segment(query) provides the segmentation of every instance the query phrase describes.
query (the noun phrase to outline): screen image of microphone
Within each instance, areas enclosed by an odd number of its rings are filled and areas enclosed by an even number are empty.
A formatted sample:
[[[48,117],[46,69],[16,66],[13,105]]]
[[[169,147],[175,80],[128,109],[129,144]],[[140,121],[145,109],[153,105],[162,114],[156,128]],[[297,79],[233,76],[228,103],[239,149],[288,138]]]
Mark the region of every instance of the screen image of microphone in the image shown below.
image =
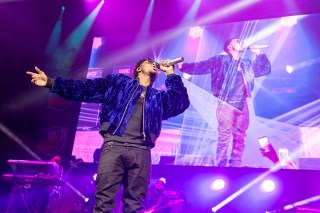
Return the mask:
[[[176,58],[168,61],[163,65],[167,66],[171,66],[177,63],[179,63],[183,61],[185,59],[182,57],[178,57],[180,58]]]
[[[260,49],[269,48],[269,45],[251,45],[246,48],[248,49],[254,49],[252,48],[256,49]]]

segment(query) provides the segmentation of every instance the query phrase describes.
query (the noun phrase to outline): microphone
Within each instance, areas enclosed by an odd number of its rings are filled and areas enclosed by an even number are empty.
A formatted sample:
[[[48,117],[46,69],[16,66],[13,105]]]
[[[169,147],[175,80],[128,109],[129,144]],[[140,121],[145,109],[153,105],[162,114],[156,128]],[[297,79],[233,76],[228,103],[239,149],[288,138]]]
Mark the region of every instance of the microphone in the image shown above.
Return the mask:
[[[269,45],[251,45],[246,48],[248,49],[250,50],[251,49],[260,49],[269,48]]]
[[[164,66],[167,66],[168,67],[180,62],[184,61],[184,58],[182,57],[178,57],[180,58],[177,58],[170,60],[165,63],[164,62]]]

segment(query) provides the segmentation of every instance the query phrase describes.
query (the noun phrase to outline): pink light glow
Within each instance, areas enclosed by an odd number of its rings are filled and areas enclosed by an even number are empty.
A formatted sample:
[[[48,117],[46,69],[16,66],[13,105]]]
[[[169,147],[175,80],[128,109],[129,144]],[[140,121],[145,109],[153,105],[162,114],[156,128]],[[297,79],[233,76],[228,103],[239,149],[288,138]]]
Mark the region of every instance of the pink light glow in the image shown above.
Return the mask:
[[[102,44],[103,43],[102,38],[99,37],[95,37],[93,41],[93,43],[92,48],[95,49],[99,48]]]

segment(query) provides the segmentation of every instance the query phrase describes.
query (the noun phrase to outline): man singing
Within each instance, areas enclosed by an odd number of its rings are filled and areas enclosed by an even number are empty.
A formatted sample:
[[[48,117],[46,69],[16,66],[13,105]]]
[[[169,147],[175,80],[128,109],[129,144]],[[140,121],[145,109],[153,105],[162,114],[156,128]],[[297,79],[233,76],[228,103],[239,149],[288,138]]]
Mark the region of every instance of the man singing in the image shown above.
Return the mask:
[[[123,212],[132,213],[137,212],[144,208],[142,202],[146,196],[148,185],[150,181],[151,157],[151,150],[155,145],[155,141],[160,135],[162,120],[181,114],[188,108],[190,104],[187,91],[182,82],[181,77],[174,72],[174,67],[166,64],[169,60],[165,60],[160,63],[159,67],[167,76],[165,83],[167,90],[157,90],[151,87],[157,77],[158,71],[156,62],[148,58],[137,61],[134,70],[134,79],[122,74],[112,74],[108,75],[104,78],[82,80],[64,79],[59,77],[54,80],[47,77],[45,73],[36,67],[34,72],[27,72],[31,77],[31,82],[36,85],[50,88],[50,92],[55,93],[68,100],[85,102],[102,103],[100,118],[101,127],[100,132],[104,140],[98,168],[95,197],[96,201],[93,212],[98,213],[110,213],[115,206],[115,197],[122,183],[124,189],[122,197],[123,204]]]
[[[216,166],[226,167],[228,161],[227,157],[228,145],[232,139],[232,149],[229,161],[229,166],[234,167],[239,167],[242,163],[242,157],[245,147],[245,143],[246,131],[249,125],[249,115],[247,103],[247,99],[250,95],[253,88],[253,82],[254,78],[270,74],[271,70],[271,65],[268,59],[257,46],[253,45],[249,48],[252,52],[256,53],[256,59],[253,61],[249,59],[245,59],[240,57],[244,49],[243,42],[237,38],[233,38],[226,41],[224,45],[224,50],[227,54],[216,55],[204,61],[193,63],[180,63],[179,67],[182,72],[195,75],[204,74],[211,74],[211,84],[213,95],[217,98],[218,102],[216,113],[218,124],[218,137],[216,159]]]

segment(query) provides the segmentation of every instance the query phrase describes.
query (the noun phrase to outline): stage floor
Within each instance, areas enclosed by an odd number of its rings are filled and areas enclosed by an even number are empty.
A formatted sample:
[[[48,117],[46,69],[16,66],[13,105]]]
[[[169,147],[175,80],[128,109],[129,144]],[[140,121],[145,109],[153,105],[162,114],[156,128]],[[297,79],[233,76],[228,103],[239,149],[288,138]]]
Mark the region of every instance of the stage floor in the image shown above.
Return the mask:
[[[170,200],[183,200],[177,205],[172,207],[172,212],[193,213],[191,212],[204,213],[213,212],[212,208],[217,207],[217,212],[258,212],[264,213],[268,211],[283,210],[284,207],[291,208],[289,205],[293,203],[315,197],[316,201],[310,202],[297,208],[281,212],[320,212],[320,206],[316,196],[320,196],[320,170],[291,170],[283,169],[267,174],[268,169],[243,167],[243,168],[200,167],[190,166],[158,165],[153,165],[152,170],[152,177],[150,185],[154,184],[156,180],[162,177],[166,178],[165,193]],[[90,212],[94,201],[93,195],[95,190],[92,176],[96,173],[96,165],[92,164],[82,164],[77,168],[71,169],[66,177],[69,184],[65,184],[62,190],[61,199],[50,201],[51,212],[71,213],[69,212]],[[10,183],[1,181],[1,207],[0,212],[5,212],[5,200],[10,198],[11,190],[9,187]],[[274,191],[266,192],[261,192],[261,183],[268,179],[274,182]],[[225,180],[225,188],[222,190],[212,190],[212,182],[219,178]],[[83,196],[87,197],[91,200],[85,204]],[[120,195],[116,200],[120,201]],[[118,207],[117,212],[121,212]],[[75,188],[71,189],[70,185]]]

